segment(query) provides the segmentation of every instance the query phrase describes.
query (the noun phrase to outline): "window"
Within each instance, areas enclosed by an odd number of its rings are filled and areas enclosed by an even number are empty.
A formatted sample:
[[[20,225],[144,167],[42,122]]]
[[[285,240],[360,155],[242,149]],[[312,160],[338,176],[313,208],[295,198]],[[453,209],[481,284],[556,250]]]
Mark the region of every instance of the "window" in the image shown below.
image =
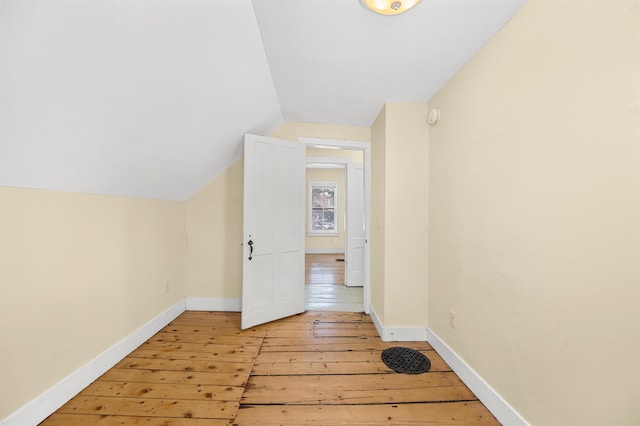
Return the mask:
[[[309,182],[309,218],[308,222],[309,234],[322,235],[338,235],[337,218],[337,182]]]

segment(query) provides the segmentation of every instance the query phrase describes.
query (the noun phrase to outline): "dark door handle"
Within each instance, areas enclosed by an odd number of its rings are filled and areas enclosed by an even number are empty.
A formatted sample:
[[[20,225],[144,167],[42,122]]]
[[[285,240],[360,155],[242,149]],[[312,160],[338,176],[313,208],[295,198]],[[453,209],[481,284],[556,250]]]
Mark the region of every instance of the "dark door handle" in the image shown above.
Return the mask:
[[[250,248],[250,254],[248,258],[248,260],[252,261],[253,245],[253,241],[250,239],[248,242],[248,244]]]

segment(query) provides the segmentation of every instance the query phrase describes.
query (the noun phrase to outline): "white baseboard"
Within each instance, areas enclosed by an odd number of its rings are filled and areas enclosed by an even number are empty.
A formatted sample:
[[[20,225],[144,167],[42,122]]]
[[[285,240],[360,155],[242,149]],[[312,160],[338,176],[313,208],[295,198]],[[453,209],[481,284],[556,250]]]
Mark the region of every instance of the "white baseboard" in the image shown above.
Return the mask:
[[[436,351],[445,361],[469,388],[497,419],[501,424],[512,426],[528,426],[528,424],[519,414],[516,410],[512,407],[487,383],[468,365],[438,336],[430,330],[427,330],[427,340]]]
[[[219,298],[193,297],[188,297],[186,300],[186,310],[193,311],[213,311],[236,312],[241,312],[241,299]]]
[[[375,326],[382,340],[386,342],[397,341],[427,341],[427,329],[419,327],[384,327],[378,316],[372,306],[370,308],[370,315]]]
[[[185,311],[185,300],[183,299],[175,304],[117,343],[34,399],[18,410],[0,422],[1,426],[19,426],[36,425],[45,419],[86,387],[128,355],[132,351],[142,344],[179,315]]]
[[[330,248],[328,249],[312,248],[309,248],[305,249],[305,254],[339,254],[344,255],[344,249],[332,249]]]

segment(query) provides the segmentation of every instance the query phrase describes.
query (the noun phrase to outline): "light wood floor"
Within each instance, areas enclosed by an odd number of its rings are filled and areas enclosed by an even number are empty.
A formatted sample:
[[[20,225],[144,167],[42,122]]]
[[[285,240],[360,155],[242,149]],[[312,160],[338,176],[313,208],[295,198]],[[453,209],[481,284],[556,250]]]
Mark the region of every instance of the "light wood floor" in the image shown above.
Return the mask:
[[[344,254],[305,254],[305,306],[307,310],[324,311],[359,312],[364,312],[363,295],[363,287],[345,287],[345,263],[336,259],[344,259]]]
[[[380,359],[381,350],[399,343],[385,343],[380,340],[369,316],[359,313],[309,312],[241,332],[239,313],[190,311],[184,313],[89,386],[41,424],[46,426],[107,425],[191,426],[242,425],[379,425],[387,424],[438,425],[499,425],[494,418],[426,342],[404,342],[400,344],[422,351],[432,362],[431,372],[417,375],[398,374],[388,369]]]
[[[344,254],[305,254],[305,284],[310,285],[324,285],[345,286],[345,262],[336,259],[345,259]]]

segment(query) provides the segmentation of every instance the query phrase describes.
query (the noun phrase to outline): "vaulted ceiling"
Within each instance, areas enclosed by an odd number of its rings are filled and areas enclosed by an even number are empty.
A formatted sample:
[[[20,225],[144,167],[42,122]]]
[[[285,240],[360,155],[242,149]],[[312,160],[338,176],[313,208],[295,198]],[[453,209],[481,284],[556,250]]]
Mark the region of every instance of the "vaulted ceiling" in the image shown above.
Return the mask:
[[[243,133],[267,134],[284,122],[296,121],[370,126],[385,101],[427,102],[521,7],[526,0],[423,0],[415,9],[395,17],[380,16],[364,8],[359,0],[1,0],[0,5],[0,185],[182,200],[186,200],[240,157]]]

